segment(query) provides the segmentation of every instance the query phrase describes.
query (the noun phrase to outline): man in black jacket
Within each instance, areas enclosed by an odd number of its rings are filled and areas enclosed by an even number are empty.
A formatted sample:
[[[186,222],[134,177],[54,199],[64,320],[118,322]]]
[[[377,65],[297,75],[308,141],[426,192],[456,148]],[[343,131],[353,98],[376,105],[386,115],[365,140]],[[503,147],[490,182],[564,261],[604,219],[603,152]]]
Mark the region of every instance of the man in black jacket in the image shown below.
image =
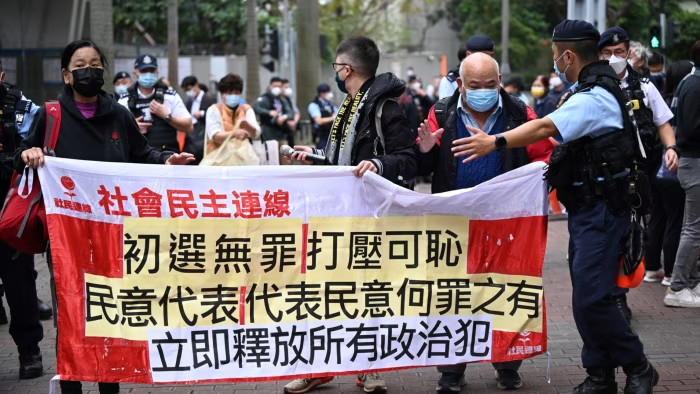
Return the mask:
[[[379,51],[374,41],[366,37],[359,36],[349,38],[340,43],[336,51],[336,59],[333,65],[339,90],[347,94],[330,131],[326,150],[318,150],[305,146],[295,146],[296,152],[291,155],[291,159],[311,164],[306,158],[306,153],[320,153],[326,157],[326,164],[349,166],[355,166],[355,175],[361,177],[366,171],[372,171],[397,184],[408,186],[416,174],[417,150],[415,144],[415,135],[408,125],[407,120],[399,104],[395,99],[405,90],[405,86],[394,74],[386,73],[376,76],[379,59]],[[359,374],[356,383],[367,393],[386,392],[386,384],[377,373]],[[332,376],[305,379],[297,379],[285,386],[285,393],[304,393],[319,385],[330,381]],[[381,107],[380,131],[376,129],[375,113]]]
[[[186,135],[186,141],[183,151],[191,153],[195,156],[195,161],[191,164],[198,164],[203,157],[204,143],[204,137],[206,122],[206,111],[211,105],[216,104],[216,100],[200,88],[200,84],[195,76],[188,76],[183,79],[181,85],[187,97],[185,101],[185,106],[192,117],[193,131]]]
[[[460,67],[460,75],[457,79],[458,88],[452,96],[441,100],[431,108],[429,119],[419,127],[418,145],[421,152],[420,175],[433,175],[432,192],[436,193],[475,186],[496,176],[536,160],[540,156],[546,158],[552,146],[548,139],[540,143],[541,147],[507,149],[494,153],[475,162],[463,163],[455,157],[451,149],[454,141],[469,135],[466,126],[477,127],[492,135],[514,128],[536,117],[533,111],[518,99],[508,94],[500,87],[501,77],[498,64],[492,57],[483,53],[475,53],[466,57]],[[465,383],[464,376],[466,364],[438,366],[441,375],[437,388],[438,392],[459,392]],[[499,389],[516,389],[522,387],[522,381],[518,372],[522,360],[508,362],[492,363],[496,370]]]
[[[270,140],[277,140],[282,145],[287,143],[287,122],[293,121],[294,114],[289,102],[282,97],[282,79],[276,76],[271,78],[267,91],[260,96],[252,106],[255,112],[260,118],[262,129],[263,138],[265,141]]]
[[[405,186],[415,177],[417,168],[417,151],[415,145],[415,132],[409,127],[400,105],[396,100],[405,90],[403,82],[391,72],[375,76],[379,60],[379,52],[374,41],[365,37],[351,37],[338,45],[336,60],[333,65],[339,90],[347,94],[330,131],[326,150],[318,150],[304,146],[295,146],[295,150],[304,152],[315,153],[325,156],[327,164],[356,166],[355,174],[360,177],[367,171],[372,171],[397,184]],[[381,106],[381,135],[379,135],[374,117],[376,109]],[[308,162],[304,153],[294,153],[292,159]]]

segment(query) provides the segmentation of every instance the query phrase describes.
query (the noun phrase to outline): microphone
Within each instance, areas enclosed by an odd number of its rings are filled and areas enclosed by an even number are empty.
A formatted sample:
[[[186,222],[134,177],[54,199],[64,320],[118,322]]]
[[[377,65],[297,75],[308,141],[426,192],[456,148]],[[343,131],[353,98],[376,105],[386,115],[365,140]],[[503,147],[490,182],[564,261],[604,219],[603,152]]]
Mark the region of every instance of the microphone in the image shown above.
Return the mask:
[[[306,153],[306,160],[310,161],[317,164],[326,164],[327,162],[325,156],[320,155],[301,151],[293,150],[293,148],[288,145],[282,145],[280,148],[280,152],[285,156],[289,157],[294,153]]]

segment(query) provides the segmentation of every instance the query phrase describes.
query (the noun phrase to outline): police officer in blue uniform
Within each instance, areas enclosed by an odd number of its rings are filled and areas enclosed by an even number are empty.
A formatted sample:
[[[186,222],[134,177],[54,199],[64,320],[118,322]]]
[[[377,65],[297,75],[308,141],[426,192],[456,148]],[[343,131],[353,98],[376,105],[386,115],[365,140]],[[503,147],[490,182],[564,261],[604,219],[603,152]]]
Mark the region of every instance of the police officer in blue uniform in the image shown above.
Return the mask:
[[[0,240],[0,274],[10,311],[10,333],[18,348],[20,365],[18,378],[23,379],[35,378],[43,375],[42,357],[38,344],[43,338],[43,329],[40,322],[40,308],[37,296],[33,255],[19,252]],[[0,61],[0,145],[0,198],[4,200],[10,185],[10,180],[13,171],[12,160],[16,148],[28,131],[38,107],[25,97],[22,92],[4,81],[5,74]],[[45,304],[44,309],[51,309]]]
[[[500,135],[489,135],[478,129],[468,127],[473,136],[455,142],[454,155],[469,161],[498,149],[524,146],[544,138],[553,137],[564,143],[553,152],[547,178],[569,211],[568,224],[570,234],[569,261],[573,292],[573,312],[575,321],[583,342],[582,361],[588,375],[584,382],[574,389],[574,393],[617,393],[614,368],[621,366],[626,374],[625,393],[651,393],[660,376],[644,355],[642,342],[617,308],[613,299],[617,291],[616,281],[625,234],[630,224],[631,212],[626,193],[639,172],[633,171],[636,157],[640,155],[639,145],[635,145],[636,131],[627,112],[622,110],[626,101],[619,85],[619,78],[607,60],[599,60],[598,47],[599,33],[588,21],[566,20],[555,27],[552,46],[555,71],[563,81],[575,82],[574,92],[562,106],[544,118],[532,121]]]
[[[145,136],[150,146],[161,151],[181,152],[177,136],[178,130],[189,134],[193,129],[193,123],[192,118],[183,101],[177,93],[159,80],[157,58],[149,54],[139,55],[135,62],[133,74],[136,79],[136,83],[129,87],[126,92],[117,102],[130,110],[134,115],[141,131]]]

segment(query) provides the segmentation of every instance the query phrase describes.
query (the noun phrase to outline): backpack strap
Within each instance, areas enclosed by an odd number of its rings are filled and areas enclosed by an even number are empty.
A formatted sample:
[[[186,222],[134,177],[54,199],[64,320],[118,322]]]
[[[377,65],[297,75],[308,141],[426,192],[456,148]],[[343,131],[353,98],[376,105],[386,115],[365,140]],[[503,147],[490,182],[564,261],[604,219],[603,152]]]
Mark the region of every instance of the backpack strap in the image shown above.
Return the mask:
[[[44,140],[44,147],[48,149],[51,153],[55,149],[60,130],[61,120],[61,107],[58,101],[47,101],[45,106],[46,108],[46,126]]]
[[[382,113],[384,104],[388,101],[391,100],[397,101],[392,98],[388,97],[382,97],[379,101],[376,108],[375,113],[375,129],[378,136],[378,139],[381,144],[383,152],[386,152],[386,148],[385,141],[382,129],[381,120]],[[378,155],[377,144],[377,140],[375,140],[374,147],[374,153],[376,157]]]
[[[438,123],[438,128],[444,128],[447,118],[447,102],[451,96],[448,96],[441,99],[433,106],[436,119]]]

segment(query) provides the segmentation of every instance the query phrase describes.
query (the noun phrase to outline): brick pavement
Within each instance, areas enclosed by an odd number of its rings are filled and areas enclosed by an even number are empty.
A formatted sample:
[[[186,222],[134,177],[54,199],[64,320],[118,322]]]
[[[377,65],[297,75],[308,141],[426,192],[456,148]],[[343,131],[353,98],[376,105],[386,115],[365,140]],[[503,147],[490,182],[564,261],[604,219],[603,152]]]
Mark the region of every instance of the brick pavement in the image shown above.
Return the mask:
[[[565,220],[550,220],[549,234],[544,273],[549,331],[549,348],[551,360],[544,354],[525,361],[521,369],[525,386],[518,392],[527,393],[543,393],[566,392],[585,378],[585,371],[581,368],[579,359],[581,343],[573,321],[570,305],[571,290],[566,259],[567,234]],[[700,338],[700,310],[667,308],[661,303],[665,288],[659,284],[645,284],[631,292],[629,299],[633,315],[633,327],[642,337],[648,355],[660,372],[661,379],[656,392],[700,393]],[[0,392],[23,393],[47,393],[50,379],[55,375],[55,330],[50,322],[44,322],[45,338],[41,345],[46,373],[42,378],[18,381],[17,351],[8,333],[8,326],[0,326]],[[154,393],[229,393],[233,394],[280,393],[285,382],[264,382],[217,385],[179,386],[159,386],[123,384],[120,392],[137,394]],[[420,393],[434,393],[438,374],[432,367],[383,373],[391,392]],[[470,365],[467,371],[468,384],[463,393],[498,393],[493,369],[489,363]],[[352,377],[346,376],[336,379],[316,391],[321,394],[360,393]],[[37,259],[39,296],[46,300],[50,300],[47,269],[43,259]],[[84,384],[84,393],[97,393],[96,384]],[[621,369],[617,378],[621,390],[625,382]],[[548,372],[552,382],[547,381]]]

